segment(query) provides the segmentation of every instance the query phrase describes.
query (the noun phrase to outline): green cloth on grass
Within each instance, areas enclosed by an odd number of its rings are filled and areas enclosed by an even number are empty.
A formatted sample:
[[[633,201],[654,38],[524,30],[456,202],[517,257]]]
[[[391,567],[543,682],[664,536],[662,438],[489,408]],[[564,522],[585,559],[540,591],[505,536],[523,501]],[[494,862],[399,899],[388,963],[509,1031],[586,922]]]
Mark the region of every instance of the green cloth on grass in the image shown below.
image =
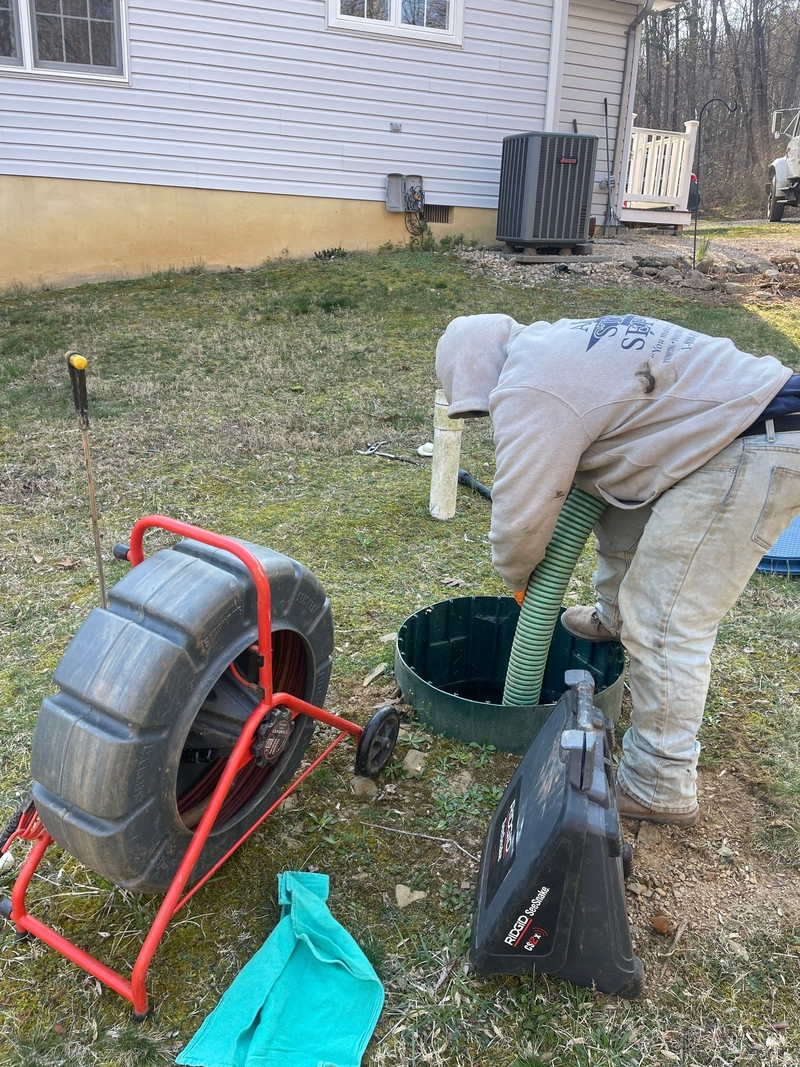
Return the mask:
[[[333,918],[325,903],[329,887],[328,875],[302,872],[286,872],[277,876],[281,919],[263,946],[241,971],[175,1063],[192,1067],[357,1067],[380,1014],[384,997],[382,985],[369,962],[350,934]]]

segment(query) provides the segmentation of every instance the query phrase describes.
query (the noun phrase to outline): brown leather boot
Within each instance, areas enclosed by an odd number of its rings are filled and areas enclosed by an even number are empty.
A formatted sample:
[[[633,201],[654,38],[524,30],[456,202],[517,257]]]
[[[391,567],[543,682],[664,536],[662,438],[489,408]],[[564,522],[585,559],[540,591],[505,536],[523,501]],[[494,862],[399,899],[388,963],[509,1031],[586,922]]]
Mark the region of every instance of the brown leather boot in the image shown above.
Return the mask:
[[[697,804],[692,810],[686,812],[664,812],[651,809],[641,804],[623,790],[617,782],[616,787],[617,805],[619,813],[622,818],[683,827],[691,827],[698,821],[699,811]]]
[[[611,632],[600,620],[594,607],[590,606],[574,606],[566,609],[561,617],[561,624],[569,633],[578,638],[592,642],[619,640],[619,634]]]

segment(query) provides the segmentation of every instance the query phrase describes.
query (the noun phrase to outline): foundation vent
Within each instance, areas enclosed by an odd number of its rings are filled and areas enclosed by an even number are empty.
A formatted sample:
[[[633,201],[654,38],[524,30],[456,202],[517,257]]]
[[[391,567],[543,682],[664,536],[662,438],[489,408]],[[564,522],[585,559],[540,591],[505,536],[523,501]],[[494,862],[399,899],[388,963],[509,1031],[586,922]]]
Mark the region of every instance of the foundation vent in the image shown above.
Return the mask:
[[[450,224],[452,210],[451,206],[437,205],[426,203],[424,209],[424,215],[425,221],[429,223],[446,224]]]

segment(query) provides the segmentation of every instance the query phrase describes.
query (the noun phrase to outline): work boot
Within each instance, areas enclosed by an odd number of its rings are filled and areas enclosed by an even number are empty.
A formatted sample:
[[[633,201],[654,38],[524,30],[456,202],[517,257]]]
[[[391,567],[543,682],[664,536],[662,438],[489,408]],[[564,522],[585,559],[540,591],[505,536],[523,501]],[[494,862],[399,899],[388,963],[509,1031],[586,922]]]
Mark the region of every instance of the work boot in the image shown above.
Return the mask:
[[[656,811],[640,803],[624,791],[617,781],[616,787],[617,807],[621,817],[628,819],[682,827],[691,827],[697,822],[699,815],[699,809],[697,805],[691,810],[687,812],[678,812]]]
[[[611,631],[601,622],[594,607],[588,606],[574,606],[566,609],[561,617],[561,624],[569,633],[578,638],[592,642],[618,640],[619,634]]]

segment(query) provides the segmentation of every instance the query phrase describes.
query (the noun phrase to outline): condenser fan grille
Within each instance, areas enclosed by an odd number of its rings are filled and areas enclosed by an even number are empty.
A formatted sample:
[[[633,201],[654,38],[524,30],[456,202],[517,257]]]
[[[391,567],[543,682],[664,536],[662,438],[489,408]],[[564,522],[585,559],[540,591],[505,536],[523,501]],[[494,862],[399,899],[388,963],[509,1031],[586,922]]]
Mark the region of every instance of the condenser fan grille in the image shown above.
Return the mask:
[[[597,141],[595,136],[567,134],[529,133],[505,138],[503,144],[498,212],[497,238],[512,244],[560,244],[586,241],[593,188]]]

